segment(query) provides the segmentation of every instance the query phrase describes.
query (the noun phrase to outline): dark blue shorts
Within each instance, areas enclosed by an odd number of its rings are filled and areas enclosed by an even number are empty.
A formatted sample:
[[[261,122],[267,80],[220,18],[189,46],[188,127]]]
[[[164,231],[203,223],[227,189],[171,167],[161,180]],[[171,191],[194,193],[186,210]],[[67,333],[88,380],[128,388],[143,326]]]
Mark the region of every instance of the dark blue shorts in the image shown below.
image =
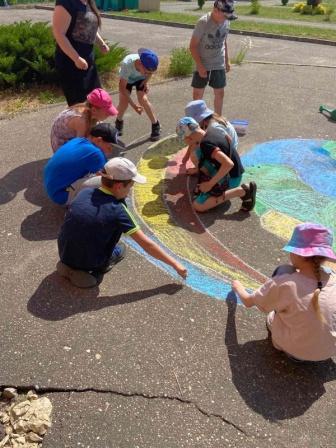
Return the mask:
[[[145,87],[144,82],[146,80],[139,80],[133,83],[127,83],[126,88],[131,94],[133,87],[137,88],[136,89],[136,91],[143,91]]]

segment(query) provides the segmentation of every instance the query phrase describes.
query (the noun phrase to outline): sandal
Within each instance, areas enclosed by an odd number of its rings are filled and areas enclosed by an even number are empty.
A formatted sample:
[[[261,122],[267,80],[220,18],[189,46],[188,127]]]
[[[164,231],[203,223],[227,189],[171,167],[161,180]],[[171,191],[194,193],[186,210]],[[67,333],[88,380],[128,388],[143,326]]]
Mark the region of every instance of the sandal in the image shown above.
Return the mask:
[[[249,212],[250,211],[255,207],[256,197],[257,186],[255,182],[251,181],[253,182],[250,182],[248,187],[246,184],[242,184],[241,186],[245,192],[245,195],[241,198],[242,200],[242,205],[240,210],[243,211]]]

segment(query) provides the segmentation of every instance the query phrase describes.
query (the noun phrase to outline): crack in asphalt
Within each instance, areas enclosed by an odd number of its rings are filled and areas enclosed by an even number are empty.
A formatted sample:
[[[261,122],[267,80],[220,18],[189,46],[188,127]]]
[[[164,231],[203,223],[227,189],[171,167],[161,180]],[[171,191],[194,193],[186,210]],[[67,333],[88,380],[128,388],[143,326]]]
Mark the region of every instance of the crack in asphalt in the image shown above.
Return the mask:
[[[1,385],[0,390],[10,387],[15,388],[20,393],[26,393],[31,390],[34,390],[41,395],[57,393],[86,393],[91,392],[99,394],[108,394],[120,396],[128,398],[142,398],[152,400],[167,400],[176,401],[185,404],[191,405],[203,415],[209,418],[214,417],[220,419],[222,422],[231,426],[241,433],[248,437],[248,433],[238,425],[227,419],[220,414],[208,412],[203,409],[196,403],[191,400],[180,398],[182,397],[173,396],[166,394],[152,395],[144,393],[134,392],[124,392],[107,389],[91,388],[72,388],[50,387],[41,387],[36,385],[26,386],[5,385]]]

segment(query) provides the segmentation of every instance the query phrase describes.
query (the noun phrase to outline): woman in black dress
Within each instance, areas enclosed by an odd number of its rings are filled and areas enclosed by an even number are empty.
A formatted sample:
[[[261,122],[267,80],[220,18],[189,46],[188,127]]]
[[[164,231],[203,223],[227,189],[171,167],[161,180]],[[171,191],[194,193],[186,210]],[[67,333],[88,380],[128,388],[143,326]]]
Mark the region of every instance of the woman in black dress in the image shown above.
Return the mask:
[[[94,0],[56,0],[56,4],[53,15],[53,33],[57,44],[55,58],[56,68],[59,74],[61,86],[69,106],[78,103],[84,102],[88,93],[101,86],[94,59],[94,43],[98,45],[103,53],[107,53],[109,48],[100,35],[98,31],[101,25],[101,19]]]

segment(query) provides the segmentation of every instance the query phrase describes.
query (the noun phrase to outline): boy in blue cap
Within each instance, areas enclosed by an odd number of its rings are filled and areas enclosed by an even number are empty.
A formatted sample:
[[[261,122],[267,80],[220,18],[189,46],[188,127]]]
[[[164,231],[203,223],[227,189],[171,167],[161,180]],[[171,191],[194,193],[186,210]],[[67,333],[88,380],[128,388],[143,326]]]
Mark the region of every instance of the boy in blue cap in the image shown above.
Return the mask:
[[[190,50],[196,65],[196,70],[193,75],[191,86],[193,87],[193,99],[198,100],[203,98],[205,88],[207,84],[214,89],[214,110],[218,115],[222,115],[222,111],[224,95],[224,88],[226,85],[226,73],[230,71],[230,65],[227,44],[227,37],[229,30],[230,21],[237,18],[234,14],[233,0],[216,0],[212,11],[199,19],[193,32],[190,42]]]
[[[125,57],[121,64],[119,72],[119,98],[118,113],[115,126],[121,136],[123,132],[123,117],[125,112],[129,105],[139,114],[145,111],[152,124],[151,133],[150,137],[151,141],[157,141],[160,137],[160,124],[147,95],[149,90],[148,86],[148,82],[154,72],[157,70],[159,62],[158,57],[152,50],[140,48],[137,54],[131,54]],[[134,103],[131,97],[133,87],[135,87],[139,104]]]

